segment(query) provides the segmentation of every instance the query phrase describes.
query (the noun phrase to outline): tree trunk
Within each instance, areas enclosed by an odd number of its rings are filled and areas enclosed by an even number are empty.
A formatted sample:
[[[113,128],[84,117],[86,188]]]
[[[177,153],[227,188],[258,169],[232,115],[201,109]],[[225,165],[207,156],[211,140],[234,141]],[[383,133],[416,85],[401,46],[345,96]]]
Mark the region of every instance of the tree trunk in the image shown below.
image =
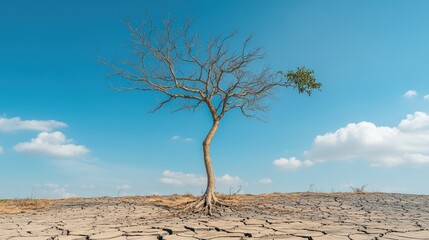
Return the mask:
[[[209,207],[209,211],[210,213],[211,203],[216,203],[217,200],[215,196],[215,177],[213,172],[211,160],[210,155],[210,147],[211,141],[218,128],[219,124],[219,120],[215,120],[214,119],[213,124],[204,141],[203,142],[203,147],[204,159],[205,167],[207,175],[207,185],[205,193],[203,197],[205,201],[204,205]]]
[[[210,155],[210,147],[211,141],[218,128],[219,124],[219,119],[214,119],[213,124],[211,128],[203,142],[203,146],[204,160],[206,170],[207,178],[207,185],[206,190],[203,196],[198,200],[187,207],[181,212],[185,212],[189,210],[195,211],[204,211],[207,215],[212,215],[212,209],[216,206],[229,206],[219,201],[215,195],[215,176],[213,172],[211,160]]]

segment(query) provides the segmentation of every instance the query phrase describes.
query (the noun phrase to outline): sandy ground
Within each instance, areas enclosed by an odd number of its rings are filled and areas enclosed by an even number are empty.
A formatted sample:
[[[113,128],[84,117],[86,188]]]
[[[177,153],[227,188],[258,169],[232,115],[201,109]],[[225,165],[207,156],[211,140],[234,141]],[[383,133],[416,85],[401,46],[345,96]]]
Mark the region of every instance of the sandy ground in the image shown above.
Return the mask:
[[[101,239],[129,240],[146,239],[214,239],[218,240],[249,239],[312,239],[316,240],[329,239],[387,239],[429,239],[429,196],[375,193],[358,194],[348,193],[321,194],[315,193],[295,193],[293,194],[283,194],[228,196],[223,198],[225,202],[238,204],[235,210],[226,209],[221,216],[208,217],[200,215],[173,216],[174,209],[170,207],[193,198],[189,196],[109,198],[99,198],[85,199],[81,198],[53,201],[28,202],[22,201],[0,201],[0,239],[56,240]],[[23,212],[25,213],[6,214],[8,209],[12,212]]]

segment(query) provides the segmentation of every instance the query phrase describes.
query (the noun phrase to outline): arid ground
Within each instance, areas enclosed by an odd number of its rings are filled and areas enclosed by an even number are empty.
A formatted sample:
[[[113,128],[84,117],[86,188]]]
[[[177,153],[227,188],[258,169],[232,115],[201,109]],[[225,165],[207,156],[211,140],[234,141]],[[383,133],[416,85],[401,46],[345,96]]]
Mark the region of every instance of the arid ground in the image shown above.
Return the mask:
[[[358,194],[354,193],[292,193],[288,194],[240,195],[227,195],[220,198],[225,202],[231,204],[234,208],[221,209],[221,215],[209,217],[200,214],[174,215],[177,211],[175,206],[194,199],[191,195],[183,196],[176,195],[161,197],[157,196],[145,197],[100,198],[77,198],[58,200],[0,200],[0,239],[52,240],[105,239],[125,240],[150,239],[214,239],[218,240],[249,239],[312,239],[316,240],[329,239],[408,239],[429,239],[429,196],[379,193]]]

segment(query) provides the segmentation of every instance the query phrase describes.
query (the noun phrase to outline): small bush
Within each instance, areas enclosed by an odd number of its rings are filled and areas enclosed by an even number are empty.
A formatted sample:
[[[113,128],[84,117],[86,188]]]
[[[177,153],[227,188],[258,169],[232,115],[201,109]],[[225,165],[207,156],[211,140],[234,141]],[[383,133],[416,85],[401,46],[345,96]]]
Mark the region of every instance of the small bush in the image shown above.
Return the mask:
[[[363,185],[360,187],[356,187],[350,186],[350,187],[354,193],[366,193],[365,187],[366,189],[367,185],[365,185],[367,184]]]

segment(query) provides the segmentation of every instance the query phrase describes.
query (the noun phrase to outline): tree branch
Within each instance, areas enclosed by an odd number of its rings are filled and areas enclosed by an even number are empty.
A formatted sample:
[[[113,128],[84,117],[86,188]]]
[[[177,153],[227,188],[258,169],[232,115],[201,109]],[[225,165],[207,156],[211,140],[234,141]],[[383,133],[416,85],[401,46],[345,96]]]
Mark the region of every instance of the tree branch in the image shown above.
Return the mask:
[[[266,98],[273,95],[275,90],[281,88],[290,88],[297,89],[299,93],[306,93],[310,95],[313,90],[319,90],[321,86],[313,76],[314,72],[303,67],[299,68],[295,71],[274,71],[267,67],[258,71],[253,64],[263,59],[265,55],[261,47],[251,47],[254,36],[250,35],[245,39],[238,51],[232,49],[228,43],[238,34],[234,32],[224,36],[219,35],[205,45],[200,45],[197,35],[191,33],[193,21],[188,19],[181,28],[176,27],[177,21],[173,20],[165,20],[161,29],[154,28],[151,22],[142,24],[138,27],[134,27],[128,21],[126,24],[132,39],[133,58],[121,62],[117,65],[105,61],[101,62],[112,70],[110,77],[120,77],[128,81],[128,85],[113,88],[120,91],[136,90],[156,92],[166,97],[151,112],[155,112],[162,108],[168,103],[176,100],[180,108],[174,111],[185,110],[194,110],[202,104],[207,107],[214,120],[220,120],[228,111],[238,108],[245,117],[256,117],[256,113],[268,109],[263,103]]]

